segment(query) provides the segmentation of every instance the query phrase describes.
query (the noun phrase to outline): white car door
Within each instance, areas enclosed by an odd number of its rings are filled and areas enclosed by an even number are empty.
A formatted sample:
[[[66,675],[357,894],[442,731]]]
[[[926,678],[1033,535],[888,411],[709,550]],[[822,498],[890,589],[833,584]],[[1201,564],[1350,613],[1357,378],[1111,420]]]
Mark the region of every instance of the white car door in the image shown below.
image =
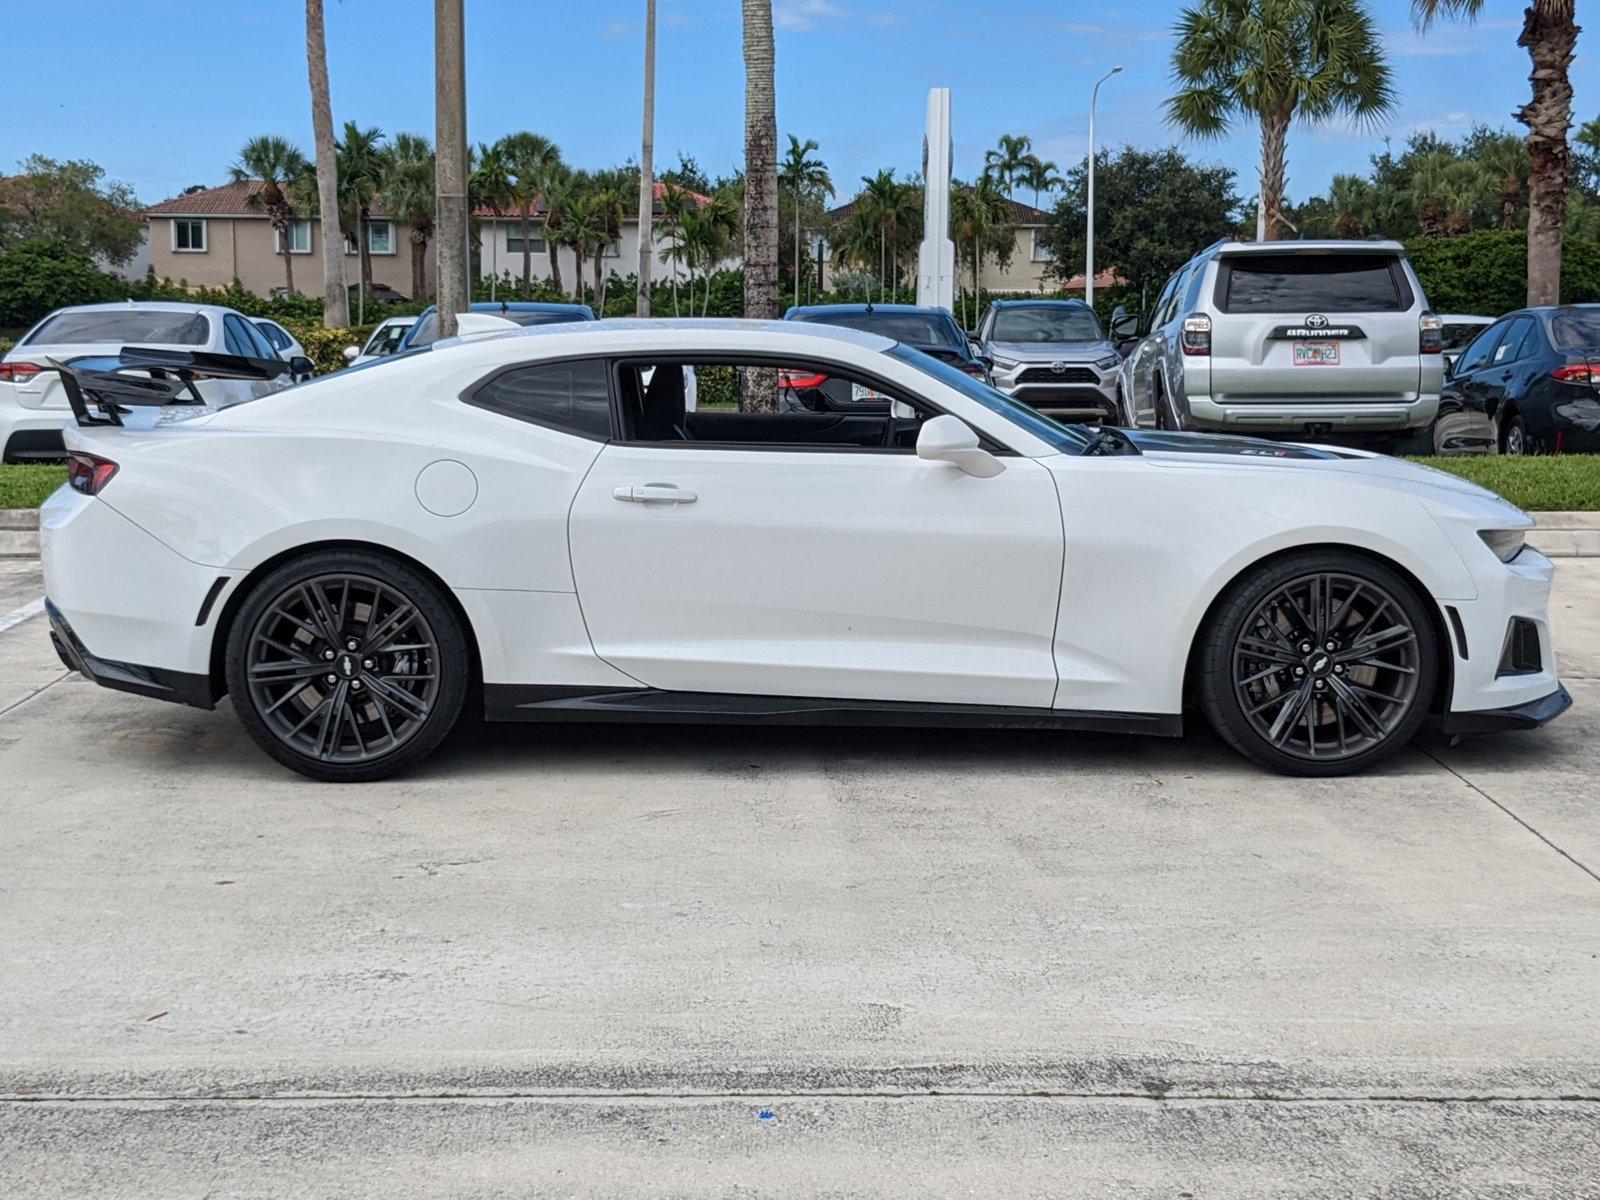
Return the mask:
[[[623,440],[601,450],[569,513],[569,540],[579,599],[596,652],[607,662],[651,687],[682,691],[943,703],[1049,707],[1056,684],[1052,639],[1061,579],[1064,537],[1059,501],[1049,471],[1028,458],[1006,455],[1002,474],[979,479],[948,463],[921,460],[911,451],[770,442]],[[830,414],[720,414],[679,414],[685,433],[730,419],[834,423],[874,419]]]

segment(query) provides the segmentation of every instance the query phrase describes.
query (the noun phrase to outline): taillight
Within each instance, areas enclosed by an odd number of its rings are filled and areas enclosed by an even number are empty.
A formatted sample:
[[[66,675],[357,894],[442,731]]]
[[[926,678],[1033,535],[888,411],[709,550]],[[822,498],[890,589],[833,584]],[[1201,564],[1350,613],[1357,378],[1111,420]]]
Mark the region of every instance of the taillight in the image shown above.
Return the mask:
[[[828,378],[825,374],[810,372],[780,370],[778,374],[781,386],[794,390],[812,390],[822,387]]]
[[[1184,320],[1181,341],[1182,354],[1193,356],[1209,356],[1211,349],[1211,319],[1204,315],[1193,315]]]
[[[72,488],[90,496],[97,495],[118,471],[118,463],[90,454],[75,451],[68,454],[68,482]]]
[[[1423,354],[1443,354],[1443,323],[1440,317],[1430,312],[1424,312],[1419,319],[1419,351]]]
[[[1555,368],[1550,373],[1550,377],[1563,383],[1580,384],[1600,384],[1600,369],[1588,363],[1574,363]]]
[[[42,368],[35,364],[27,362],[0,362],[0,382],[18,384],[30,379],[40,373]]]

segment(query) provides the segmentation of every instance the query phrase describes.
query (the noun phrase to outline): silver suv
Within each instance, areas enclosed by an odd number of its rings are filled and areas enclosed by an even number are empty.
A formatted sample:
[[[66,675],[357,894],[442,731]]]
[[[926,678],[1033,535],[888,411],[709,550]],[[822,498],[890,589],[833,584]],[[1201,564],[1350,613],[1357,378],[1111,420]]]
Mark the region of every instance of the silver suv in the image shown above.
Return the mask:
[[[1080,300],[1017,300],[992,302],[975,336],[981,354],[991,359],[995,387],[1038,410],[1066,420],[1118,421],[1117,372],[1122,360],[1093,311]]]
[[[1431,311],[1400,243],[1393,241],[1310,240],[1260,243],[1218,242],[1195,256],[1167,282],[1148,316],[1124,315],[1113,319],[1112,332],[1120,340],[1138,342],[1121,367],[1120,382],[1126,414],[1133,424],[1160,428],[1277,432],[1303,437],[1339,432],[1395,434],[1427,428],[1437,413],[1443,373],[1441,322]]]

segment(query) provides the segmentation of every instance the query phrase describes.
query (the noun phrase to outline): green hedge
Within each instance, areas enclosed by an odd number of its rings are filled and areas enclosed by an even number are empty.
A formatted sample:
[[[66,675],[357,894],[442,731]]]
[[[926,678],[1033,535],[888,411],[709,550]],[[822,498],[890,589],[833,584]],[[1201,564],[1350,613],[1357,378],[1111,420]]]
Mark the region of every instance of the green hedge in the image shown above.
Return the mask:
[[[1404,244],[1432,309],[1441,313],[1469,313],[1494,316],[1525,306],[1527,290],[1527,246],[1526,232],[1492,230],[1451,237],[1411,239]],[[1564,243],[1561,296],[1564,304],[1600,300],[1600,244],[1568,238]]]

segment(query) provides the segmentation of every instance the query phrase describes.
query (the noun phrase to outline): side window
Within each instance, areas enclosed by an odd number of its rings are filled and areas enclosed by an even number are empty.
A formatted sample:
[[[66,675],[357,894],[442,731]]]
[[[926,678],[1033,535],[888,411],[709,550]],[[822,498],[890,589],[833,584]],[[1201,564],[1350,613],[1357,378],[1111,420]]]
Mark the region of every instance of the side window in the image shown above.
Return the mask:
[[[226,349],[229,354],[242,357],[259,357],[241,318],[228,314],[224,319],[224,337]]]
[[[627,441],[721,449],[770,448],[913,453],[923,419],[938,413],[928,402],[904,392],[885,393],[878,384],[834,364],[795,360],[791,363],[743,362],[733,359],[698,361],[676,357],[662,360],[628,359],[616,365],[616,385],[623,438]],[[744,411],[753,388],[776,387],[778,412]]]
[[[1183,285],[1187,276],[1187,269],[1179,271],[1173,278],[1169,286],[1169,293],[1159,314],[1158,323],[1164,325],[1171,321],[1176,316],[1179,306],[1179,300],[1183,292]]]
[[[273,347],[280,351],[287,349],[290,344],[286,335],[279,327],[269,324],[265,325],[257,324],[256,327]]]
[[[1457,361],[1454,374],[1459,375],[1479,369],[1486,364],[1507,328],[1507,322],[1500,322],[1489,327],[1464,350]]]
[[[261,329],[252,322],[246,320],[242,325],[248,337],[253,348],[252,352],[253,356],[267,359],[281,358],[277,348]]]
[[[1491,356],[1490,364],[1496,366],[1511,363],[1525,357],[1528,352],[1526,342],[1534,324],[1530,317],[1520,317],[1513,320]]]
[[[521,420],[596,440],[608,440],[611,435],[611,417],[607,367],[603,359],[521,365],[497,372],[470,389],[462,398],[469,404]]]

